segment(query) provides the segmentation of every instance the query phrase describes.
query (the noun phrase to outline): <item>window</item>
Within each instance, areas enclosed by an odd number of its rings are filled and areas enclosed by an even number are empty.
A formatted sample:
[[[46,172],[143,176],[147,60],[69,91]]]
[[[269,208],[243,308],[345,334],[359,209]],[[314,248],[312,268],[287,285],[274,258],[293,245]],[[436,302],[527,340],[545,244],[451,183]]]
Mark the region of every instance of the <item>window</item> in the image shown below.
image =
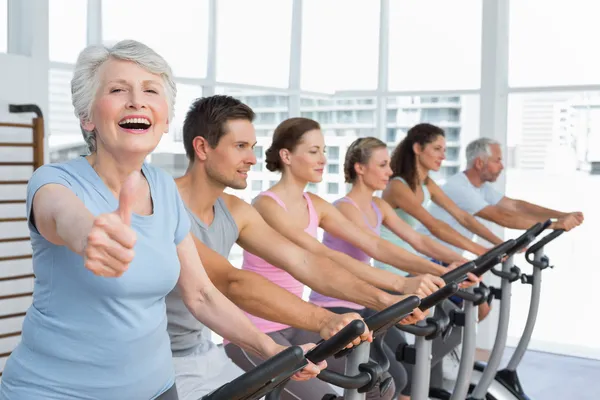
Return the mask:
[[[252,1],[238,0],[219,0],[217,4],[217,80],[223,82],[232,82],[264,86],[283,87],[288,87],[291,34],[292,0],[256,0]]]
[[[177,83],[177,96],[175,106],[175,112],[174,117],[169,126],[169,139],[178,142],[183,142],[183,125],[187,112],[194,101],[202,96],[202,86],[197,85]],[[160,144],[166,142],[164,137]]]
[[[308,192],[315,193],[315,194],[318,193],[318,185],[312,182],[307,185],[307,189],[306,189]]]
[[[367,123],[374,124],[375,122],[375,111],[369,110],[365,110],[367,111],[358,111],[357,114],[357,118],[359,123],[364,124],[362,123]]]
[[[330,160],[339,160],[339,147],[335,146],[330,146],[332,147],[327,147],[327,158]]]
[[[74,113],[74,109],[71,102],[71,97],[70,82],[72,78],[72,70],[50,69],[48,79],[49,79],[48,98],[49,107],[48,120],[48,143],[50,159],[51,162],[59,162],[68,160],[80,155],[88,153],[80,128],[80,123]]]
[[[198,78],[205,77],[206,73],[208,41],[208,0],[175,0],[170,2],[168,8],[162,0],[102,0],[102,35],[104,43],[114,43],[126,38],[138,40],[149,46],[167,60],[176,76],[183,77]]]
[[[339,192],[339,184],[334,182],[330,182],[328,183],[327,184],[327,194],[338,194]]]
[[[558,0],[554,1],[531,0],[527,1],[510,1],[509,46],[509,85],[514,86],[579,85],[596,84],[600,79],[600,58],[594,50],[597,46],[597,38],[600,33],[600,26],[596,23],[599,10],[597,2],[586,0]]]
[[[51,61],[67,63],[75,63],[79,54],[85,47],[87,43],[87,2],[78,0],[50,0],[48,5],[49,9],[48,21],[49,25],[49,34],[48,38],[49,50],[49,58]]]
[[[392,128],[387,128],[386,131],[386,142],[390,142],[391,143],[396,141],[396,129]]]
[[[422,0],[418,1],[390,1],[389,46],[389,90],[431,90],[476,89],[480,87],[482,20],[482,2],[478,0],[451,1],[443,0]]]
[[[322,92],[332,92],[336,90],[372,90],[377,88],[377,72],[379,25],[379,2],[370,0],[345,0],[342,7],[340,2],[333,0],[303,0],[303,4],[301,86],[303,90]]]
[[[0,0],[0,53],[6,53],[8,46],[8,9],[7,0]]]
[[[269,187],[272,187],[278,182],[274,180],[270,180],[269,183]],[[310,184],[309,185],[310,187]]]
[[[263,146],[258,145],[256,146],[253,148],[255,156],[257,159],[263,159],[265,155],[263,150]]]
[[[264,167],[264,166],[263,162],[257,162],[252,168],[252,170],[258,172],[262,172]]]
[[[284,120],[288,118],[289,100],[287,94],[274,93],[248,89],[243,89],[224,87],[216,87],[214,93],[230,95],[238,99],[253,109],[256,115],[254,125],[257,137],[266,137],[271,136],[275,128]]]
[[[353,111],[338,111],[337,114],[337,123],[344,124],[351,124],[355,123],[355,121]]]
[[[563,235],[548,246],[549,261],[558,268],[544,271],[540,307],[531,344],[531,349],[569,354],[585,357],[600,351],[600,346],[585,317],[572,319],[567,326],[561,326],[557,329],[556,316],[572,312],[572,306],[563,300],[577,292],[579,304],[594,304],[598,301],[594,290],[579,291],[574,287],[568,287],[563,284],[579,274],[587,281],[591,282],[600,278],[599,271],[589,262],[596,259],[597,236],[600,214],[597,200],[600,194],[600,92],[549,92],[545,93],[510,94],[507,127],[507,150],[516,154],[515,167],[509,167],[505,161],[506,195],[564,212],[583,211],[586,221],[579,227]],[[516,307],[511,310],[511,325],[508,337],[520,337],[528,308]],[[530,288],[526,284],[513,287],[512,304],[529,304]],[[506,237],[516,237],[522,232],[506,229]],[[575,266],[575,271],[568,266]]]
[[[252,183],[252,191],[262,191],[263,183],[263,181],[261,180],[253,180]]]
[[[423,122],[427,122],[438,126],[444,130],[446,138],[446,158],[439,172],[431,172],[431,177],[435,180],[450,176],[464,166],[464,159],[463,150],[469,142],[479,137],[479,95],[462,95],[459,101],[448,101],[449,97],[422,96],[396,96],[388,98],[387,105],[387,116],[395,112],[396,118],[392,121],[388,117],[386,125],[386,141],[391,147],[392,151],[405,136],[407,131],[416,124]]]
[[[338,174],[339,172],[339,164],[335,163],[337,164],[328,164],[327,167],[327,173],[332,174]]]
[[[152,153],[149,158],[150,159],[150,163],[164,170],[170,174],[175,178],[179,177],[185,174],[188,166],[188,161],[185,154],[180,154],[169,152],[161,152],[159,150]]]

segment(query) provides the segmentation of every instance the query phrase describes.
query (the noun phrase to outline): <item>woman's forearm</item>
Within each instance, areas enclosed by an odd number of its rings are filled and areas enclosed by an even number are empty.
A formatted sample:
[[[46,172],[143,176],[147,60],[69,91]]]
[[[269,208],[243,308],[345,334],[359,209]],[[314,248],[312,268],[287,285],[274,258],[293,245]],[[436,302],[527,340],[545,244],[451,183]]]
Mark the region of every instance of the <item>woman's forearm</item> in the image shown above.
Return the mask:
[[[80,255],[83,255],[87,242],[88,235],[92,229],[94,222],[94,216],[86,209],[79,210],[71,212],[64,208],[55,216],[56,233],[70,250]]]
[[[437,237],[441,240],[454,246],[458,247],[462,249],[470,252],[478,256],[483,255],[487,250],[486,248],[468,239],[461,235],[445,223],[441,223],[440,226],[436,226],[435,228],[429,229],[432,234]]]
[[[409,273],[418,275],[427,273],[438,276],[442,275],[445,271],[445,268],[424,258],[403,249],[384,239],[379,239],[376,251],[376,259],[385,263],[393,266],[401,270]]]
[[[357,277],[378,288],[395,292],[403,292],[405,277],[383,270],[374,268],[369,265],[359,261],[343,253],[336,251],[332,251],[329,257]]]
[[[186,302],[188,308],[195,318],[219,335],[240,347],[255,354],[257,356],[263,359],[268,358],[277,353],[278,349],[278,345],[267,335],[258,330],[241,310],[230,301],[212,285],[202,290],[202,294],[196,297],[194,300]]]
[[[458,261],[465,261],[464,257],[449,248],[434,240],[429,237],[422,235],[421,241],[419,245],[419,248],[415,247],[417,251],[434,259],[449,264]]]
[[[471,216],[469,217],[462,225],[467,229],[475,234],[480,237],[495,245],[501,244],[504,241],[494,234],[486,227],[481,223]]]

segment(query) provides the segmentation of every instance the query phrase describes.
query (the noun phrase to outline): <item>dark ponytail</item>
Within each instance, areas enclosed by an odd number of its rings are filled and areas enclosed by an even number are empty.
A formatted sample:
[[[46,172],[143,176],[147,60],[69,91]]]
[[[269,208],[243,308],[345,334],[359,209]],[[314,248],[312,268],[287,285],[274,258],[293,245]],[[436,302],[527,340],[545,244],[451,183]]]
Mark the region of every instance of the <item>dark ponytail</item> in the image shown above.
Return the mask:
[[[408,131],[406,136],[397,146],[394,150],[391,157],[391,166],[393,173],[392,177],[400,177],[404,179],[414,193],[418,183],[416,159],[416,155],[413,149],[414,144],[416,143],[423,147],[430,143],[434,142],[439,136],[445,136],[442,129],[434,125],[426,123],[422,123],[414,126]]]

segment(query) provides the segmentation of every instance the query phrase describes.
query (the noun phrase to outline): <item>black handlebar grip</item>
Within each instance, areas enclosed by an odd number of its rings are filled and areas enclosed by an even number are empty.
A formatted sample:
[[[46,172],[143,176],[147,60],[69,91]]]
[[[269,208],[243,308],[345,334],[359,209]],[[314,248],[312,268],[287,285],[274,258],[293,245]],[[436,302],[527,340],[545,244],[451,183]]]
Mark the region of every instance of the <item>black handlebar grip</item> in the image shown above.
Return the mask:
[[[365,319],[365,322],[371,331],[376,332],[383,328],[394,324],[402,319],[405,315],[409,314],[417,307],[418,307],[421,301],[417,296],[410,296],[404,299],[403,299],[391,306]]]
[[[515,239],[510,239],[506,241],[495,246],[484,254],[480,256],[476,259],[474,261],[478,267],[483,265],[487,265],[488,261],[495,259],[499,255],[505,255],[514,245]]]
[[[529,257],[540,249],[556,238],[564,233],[565,231],[561,229],[555,230],[549,234],[544,237],[529,248],[526,252],[526,259],[531,262],[532,259]]]
[[[515,239],[511,239],[495,247],[492,255],[483,262],[478,265],[472,272],[475,276],[480,277],[491,269],[496,265],[501,262],[503,257],[515,246]],[[492,251],[488,252],[492,253]]]
[[[448,284],[430,295],[422,299],[419,308],[422,312],[438,304],[442,301],[446,299],[451,296],[457,292],[459,288],[457,283],[453,282]]]
[[[258,366],[242,375],[202,398],[202,400],[233,400],[244,399],[248,393],[253,393],[258,390],[269,384],[273,379],[287,373],[290,377],[301,366],[304,359],[304,352],[300,346],[292,346],[270,358]]]
[[[527,246],[551,224],[551,220],[549,220],[544,223],[538,223],[534,225],[527,230],[519,237],[515,239],[515,243],[514,248],[510,250],[508,255],[512,255],[519,251],[523,248]]]
[[[450,271],[441,276],[441,277],[446,283],[450,283],[458,281],[462,278],[466,276],[466,274],[472,271],[476,266],[475,261],[470,261]]]
[[[540,232],[537,233],[536,236],[544,230],[549,228],[552,224],[552,220],[551,219],[547,219],[542,225]]]
[[[364,332],[366,327],[364,322],[358,319],[353,321],[333,336],[327,340],[322,341],[312,349],[306,353],[306,359],[316,364],[332,356],[346,347],[350,343]]]

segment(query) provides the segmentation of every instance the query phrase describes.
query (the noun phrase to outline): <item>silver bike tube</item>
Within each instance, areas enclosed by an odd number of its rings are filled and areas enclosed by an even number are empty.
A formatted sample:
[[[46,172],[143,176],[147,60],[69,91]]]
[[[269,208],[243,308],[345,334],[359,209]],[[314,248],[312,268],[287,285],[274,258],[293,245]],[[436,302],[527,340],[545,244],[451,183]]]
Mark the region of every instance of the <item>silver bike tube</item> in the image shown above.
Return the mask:
[[[371,343],[367,342],[363,342],[347,357],[345,369],[345,375],[350,376],[354,376],[359,374],[359,365],[369,362],[370,352],[370,347]],[[344,400],[366,400],[366,393],[358,393],[358,389],[344,389]]]
[[[464,304],[465,324],[463,328],[462,349],[458,374],[450,400],[464,400],[467,396],[469,388],[471,376],[475,359],[476,341],[477,307],[470,301],[465,300]],[[472,293],[474,291],[470,289],[468,291]]]
[[[416,350],[415,364],[413,367],[413,372],[411,388],[411,400],[427,400],[429,397],[430,375],[431,369],[432,347],[432,341],[427,339],[423,336],[415,336],[415,352]],[[430,315],[435,315],[435,307],[430,308]],[[422,321],[417,324],[426,325],[426,321]]]
[[[481,400],[485,399],[487,390],[494,379],[499,367],[504,351],[506,343],[510,316],[511,296],[511,284],[507,279],[501,278],[501,290],[500,311],[496,339],[488,362],[484,371],[471,396],[472,399]],[[502,264],[502,271],[508,273],[514,264],[513,255]]]
[[[529,312],[523,333],[516,349],[508,364],[507,369],[513,371],[515,371],[527,349],[535,326],[537,316],[540,302],[541,290],[541,280],[542,270],[534,265],[532,275],[533,277],[532,288]],[[545,253],[543,247],[534,252],[534,260],[540,262]]]

